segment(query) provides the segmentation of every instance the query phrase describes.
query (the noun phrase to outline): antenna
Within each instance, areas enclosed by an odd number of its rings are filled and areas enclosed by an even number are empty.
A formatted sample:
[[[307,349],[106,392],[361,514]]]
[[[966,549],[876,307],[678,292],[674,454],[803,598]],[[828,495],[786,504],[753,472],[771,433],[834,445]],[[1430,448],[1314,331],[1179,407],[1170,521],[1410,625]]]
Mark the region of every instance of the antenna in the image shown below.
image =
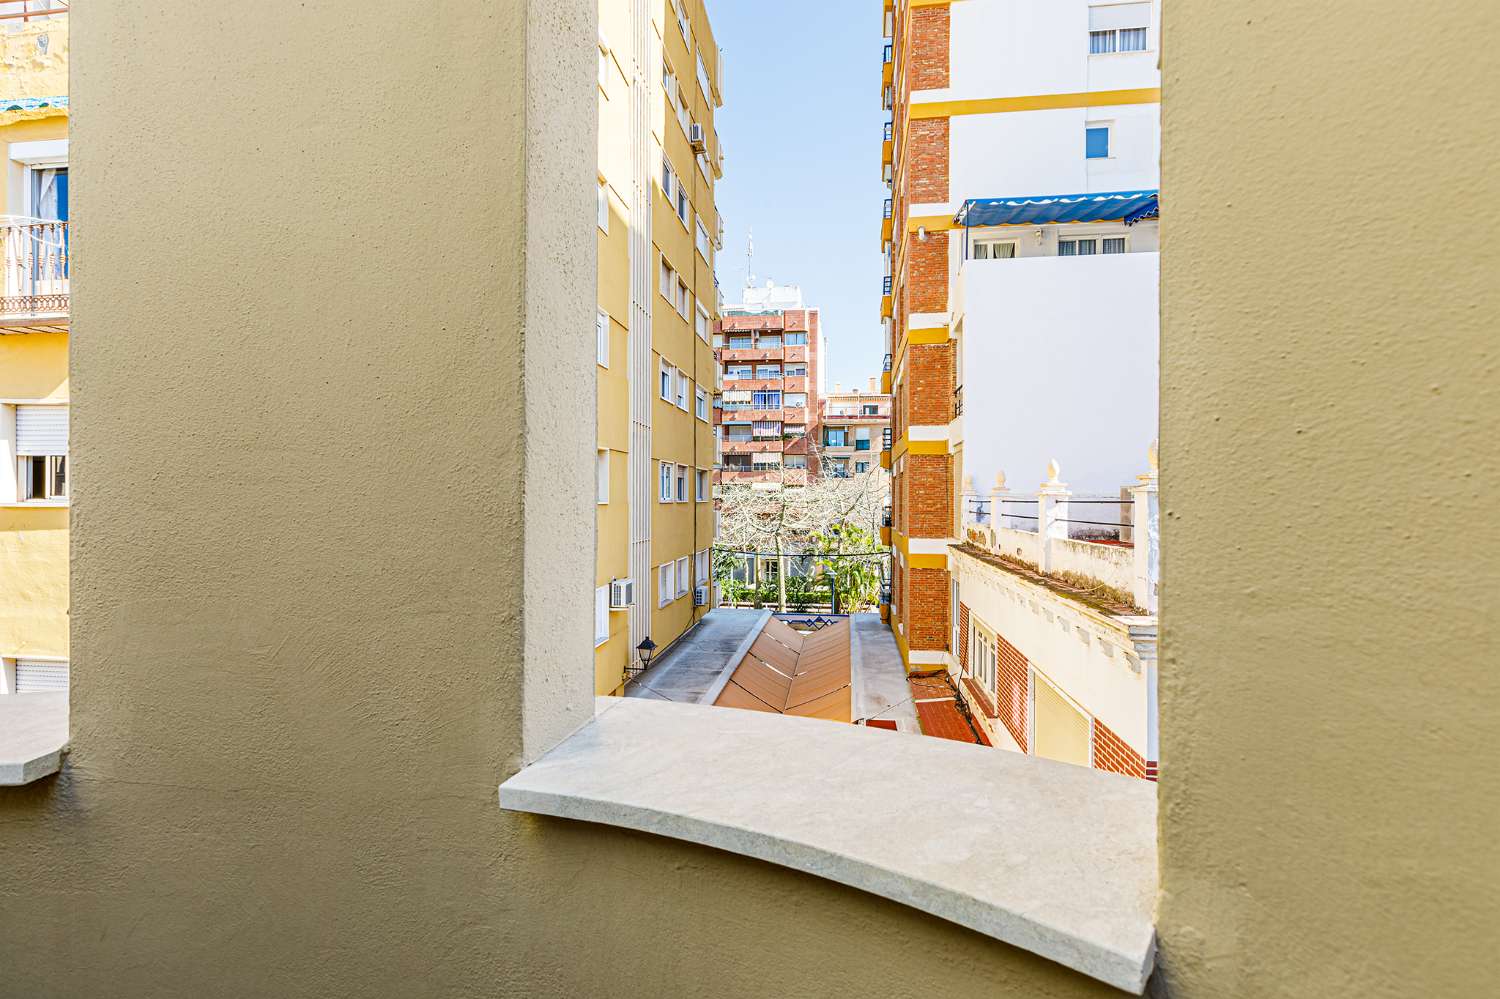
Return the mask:
[[[755,284],[755,276],[753,272],[753,255],[754,251],[753,238],[753,230],[749,230],[747,234],[746,267],[745,288],[752,288]]]

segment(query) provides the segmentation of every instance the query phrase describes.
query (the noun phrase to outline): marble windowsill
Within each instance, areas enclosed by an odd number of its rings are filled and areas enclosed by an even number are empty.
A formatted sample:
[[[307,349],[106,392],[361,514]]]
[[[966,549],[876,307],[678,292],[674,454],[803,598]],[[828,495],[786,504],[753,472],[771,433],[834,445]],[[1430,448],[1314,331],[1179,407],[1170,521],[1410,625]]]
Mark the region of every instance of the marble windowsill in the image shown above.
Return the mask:
[[[0,786],[26,784],[58,771],[67,748],[69,728],[67,693],[62,692],[0,695]]]
[[[1155,961],[1153,914],[1156,893],[1155,784],[993,749],[816,720],[643,699],[600,698],[595,720],[499,787],[501,808],[613,825],[699,843],[804,871],[886,897],[1030,951],[1121,989],[1141,993]]]

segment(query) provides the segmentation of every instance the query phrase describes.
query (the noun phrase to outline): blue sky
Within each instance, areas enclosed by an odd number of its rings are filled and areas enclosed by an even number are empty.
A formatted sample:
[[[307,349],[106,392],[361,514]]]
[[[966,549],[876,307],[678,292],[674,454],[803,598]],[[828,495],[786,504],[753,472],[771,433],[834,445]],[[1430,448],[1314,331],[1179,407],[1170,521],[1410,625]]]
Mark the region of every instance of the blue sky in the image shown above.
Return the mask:
[[[716,266],[726,302],[734,302],[744,282],[746,235],[754,230],[754,270],[759,280],[801,285],[807,305],[819,307],[828,349],[827,383],[860,386],[879,373],[884,350],[879,318],[880,212],[886,192],[880,176],[881,129],[886,116],[880,107],[881,8],[867,0],[707,0],[712,26],[725,57],[725,103],[715,119],[726,150],[725,172],[716,200],[725,221],[725,244]]]

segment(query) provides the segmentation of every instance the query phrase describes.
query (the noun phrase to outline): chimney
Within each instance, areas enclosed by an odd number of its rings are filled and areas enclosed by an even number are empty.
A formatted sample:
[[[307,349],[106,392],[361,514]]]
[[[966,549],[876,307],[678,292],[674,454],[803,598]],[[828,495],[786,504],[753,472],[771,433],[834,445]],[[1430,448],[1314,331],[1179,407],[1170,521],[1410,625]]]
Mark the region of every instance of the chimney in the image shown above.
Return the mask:
[[[877,379],[871,376],[868,380],[868,392],[871,394],[877,394]]]
[[[841,393],[841,383],[835,381],[834,386],[834,394],[838,394]]]

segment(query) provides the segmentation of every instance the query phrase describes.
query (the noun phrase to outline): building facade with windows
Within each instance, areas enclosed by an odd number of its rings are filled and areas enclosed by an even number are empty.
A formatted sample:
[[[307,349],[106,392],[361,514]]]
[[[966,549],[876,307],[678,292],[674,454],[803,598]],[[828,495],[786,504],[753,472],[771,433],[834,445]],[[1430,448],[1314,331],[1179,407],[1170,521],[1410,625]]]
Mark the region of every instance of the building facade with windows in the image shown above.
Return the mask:
[[[3,256],[3,287],[0,291],[0,695],[68,689],[69,388],[68,355],[70,308],[68,253],[69,198],[67,65],[68,19],[60,4],[0,2],[0,158],[4,159],[5,187],[0,192],[0,252]]]
[[[878,378],[871,378],[865,389],[845,389],[837,382],[832,390],[820,398],[819,434],[821,475],[846,476],[869,472],[880,464],[879,458],[890,430],[891,410],[891,396],[880,391]]]
[[[1051,460],[1086,478],[1081,484],[1106,496],[1131,483],[1155,433],[1156,365],[1157,206],[1160,91],[1157,3],[1092,0],[967,0],[951,3],[886,2],[882,99],[891,116],[883,134],[882,167],[891,189],[881,226],[887,269],[881,299],[893,400],[893,447],[881,458],[893,471],[892,628],[909,671],[960,670],[966,639],[958,633],[954,546],[963,540],[963,477],[970,473],[984,483],[1003,471],[1014,481],[1042,482]]]
[[[715,127],[715,111],[721,104],[722,59],[702,0],[600,0],[598,54],[598,307],[596,320],[598,395],[596,460],[597,538],[595,609],[595,689],[600,694],[619,692],[645,638],[664,649],[707,612],[713,518],[711,495],[714,449],[711,402],[717,382],[711,339],[720,304],[713,266],[721,237],[714,190],[723,172],[723,152]]]
[[[740,303],[726,305],[714,342],[722,389],[713,408],[719,450],[718,483],[770,489],[804,485],[819,472],[817,452],[809,443],[818,439],[821,390],[823,346],[818,309],[805,307],[799,287],[769,285],[744,289]]]

